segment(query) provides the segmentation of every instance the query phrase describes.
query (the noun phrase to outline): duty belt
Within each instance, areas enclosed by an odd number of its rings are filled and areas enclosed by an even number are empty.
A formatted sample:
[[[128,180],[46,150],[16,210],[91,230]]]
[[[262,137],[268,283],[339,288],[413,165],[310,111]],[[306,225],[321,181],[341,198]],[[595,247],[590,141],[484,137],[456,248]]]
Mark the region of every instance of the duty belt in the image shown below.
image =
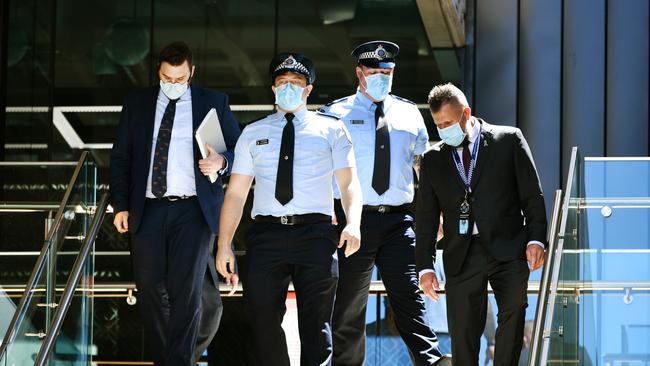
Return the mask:
[[[331,223],[331,216],[323,214],[303,214],[299,215],[292,215],[276,216],[258,215],[253,219],[257,222],[267,222],[280,224],[285,225],[299,225],[304,224],[327,223],[325,222]]]

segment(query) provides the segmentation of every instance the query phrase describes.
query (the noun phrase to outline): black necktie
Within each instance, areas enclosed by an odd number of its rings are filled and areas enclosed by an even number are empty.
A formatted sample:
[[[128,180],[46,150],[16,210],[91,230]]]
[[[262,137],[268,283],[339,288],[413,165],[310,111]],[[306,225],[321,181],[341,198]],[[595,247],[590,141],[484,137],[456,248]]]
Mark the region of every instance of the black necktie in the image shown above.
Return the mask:
[[[282,205],[286,205],[293,197],[293,164],[294,152],[295,132],[293,123],[294,115],[288,112],[285,116],[287,122],[283,130],[280,150],[277,174],[276,182],[275,197]]]
[[[380,118],[384,116],[383,109],[383,102],[375,102],[376,106],[375,115],[375,125],[376,129],[374,167],[373,171],[372,186],[378,195],[382,195],[389,188],[390,174],[390,145],[389,132],[386,124],[385,123],[379,128],[377,128]]]
[[[152,192],[155,197],[162,197],[167,190],[167,182],[166,178],[169,147],[176,108],[177,99],[169,101],[162,118],[156,141],[152,177]]]

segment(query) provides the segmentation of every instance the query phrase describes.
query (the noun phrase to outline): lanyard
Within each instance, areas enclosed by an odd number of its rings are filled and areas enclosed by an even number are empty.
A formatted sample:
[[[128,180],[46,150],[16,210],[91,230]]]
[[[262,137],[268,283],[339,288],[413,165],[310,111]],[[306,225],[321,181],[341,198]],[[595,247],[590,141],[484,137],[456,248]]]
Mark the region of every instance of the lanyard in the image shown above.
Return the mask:
[[[474,170],[476,163],[476,158],[478,151],[478,147],[480,144],[482,126],[480,126],[477,137],[474,144],[470,158],[470,165],[468,170],[468,174],[466,177],[460,158],[459,158],[456,150],[452,150],[452,154],[454,159],[457,170],[461,177],[465,186],[466,192],[470,192],[470,186]]]

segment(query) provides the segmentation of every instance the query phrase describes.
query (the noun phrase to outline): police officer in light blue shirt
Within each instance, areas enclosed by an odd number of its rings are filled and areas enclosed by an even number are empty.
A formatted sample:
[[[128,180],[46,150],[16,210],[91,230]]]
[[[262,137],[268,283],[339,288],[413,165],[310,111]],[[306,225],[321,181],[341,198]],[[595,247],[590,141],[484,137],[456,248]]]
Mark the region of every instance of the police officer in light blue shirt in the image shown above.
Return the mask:
[[[363,193],[363,207],[361,232],[364,239],[359,251],[352,256],[339,259],[339,279],[333,320],[334,332],[334,365],[362,365],[365,357],[365,319],[367,300],[373,265],[377,265],[394,312],[397,328],[408,349],[415,365],[445,365],[451,362],[439,352],[436,336],[424,319],[424,300],[418,293],[418,278],[415,270],[413,216],[409,206],[414,197],[414,160],[427,148],[428,136],[422,116],[413,102],[390,94],[398,47],[395,43],[384,41],[372,41],[357,46],[351,54],[359,60],[355,72],[360,82],[356,94],[332,102],[324,106],[320,111],[340,117],[350,132],[354,147],[358,175]],[[345,225],[346,216],[337,200],[335,206],[338,223]]]
[[[301,342],[301,365],[330,365],[332,361],[331,320],[338,276],[337,246],[345,257],[358,250],[360,239],[361,192],[355,170],[354,153],[349,135],[342,122],[334,117],[306,110],[306,98],[312,90],[315,75],[313,63],[303,55],[296,53],[281,53],[271,60],[269,69],[279,111],[246,126],[236,146],[234,164],[222,211],[218,244],[217,269],[234,286],[239,278],[231,272],[235,261],[231,246],[232,237],[241,217],[242,211],[252,180],[256,180],[252,213],[254,221],[247,238],[248,272],[243,283],[245,303],[252,322],[257,365],[289,365],[286,339],[281,326],[289,282],[293,281],[296,294]],[[333,201],[333,176],[338,184],[343,208],[350,219],[339,237],[332,223]]]

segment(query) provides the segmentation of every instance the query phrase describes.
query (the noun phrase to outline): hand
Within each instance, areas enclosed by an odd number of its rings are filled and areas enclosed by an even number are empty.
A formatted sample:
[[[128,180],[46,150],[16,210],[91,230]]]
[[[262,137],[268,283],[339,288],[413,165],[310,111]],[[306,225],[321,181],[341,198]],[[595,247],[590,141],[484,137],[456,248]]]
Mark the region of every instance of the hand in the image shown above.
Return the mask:
[[[433,300],[437,302],[439,301],[439,294],[435,291],[440,290],[440,286],[435,273],[433,272],[427,272],[421,276],[420,281],[420,287],[425,294]]]
[[[489,360],[493,360],[494,358],[495,346],[493,345],[489,345],[486,349],[486,361]]]
[[[227,296],[233,296],[235,293],[237,289],[238,281],[239,283],[239,278],[237,274],[233,273],[234,274],[231,274],[230,278],[227,283],[231,285],[231,291],[229,292]]]
[[[346,247],[344,253],[347,258],[348,257],[358,251],[360,247],[360,230],[358,226],[346,225],[341,234],[339,243],[338,248],[342,248],[345,244]]]
[[[115,214],[113,223],[119,233],[124,233],[128,232],[128,222],[129,212],[127,211],[122,211]]]
[[[536,244],[531,244],[527,246],[526,253],[527,260],[529,264],[531,273],[541,267],[544,263],[545,258],[545,254],[544,249],[540,246]]]
[[[233,272],[236,262],[234,253],[230,247],[223,246],[219,246],[216,256],[216,268],[219,273],[225,278],[225,282],[233,287],[228,295],[228,296],[232,296],[236,290],[237,285],[239,281],[238,275]]]
[[[225,158],[220,154],[215,151],[209,144],[206,144],[206,147],[209,153],[207,158],[198,161],[200,171],[206,176],[207,176],[220,170],[223,168]]]

